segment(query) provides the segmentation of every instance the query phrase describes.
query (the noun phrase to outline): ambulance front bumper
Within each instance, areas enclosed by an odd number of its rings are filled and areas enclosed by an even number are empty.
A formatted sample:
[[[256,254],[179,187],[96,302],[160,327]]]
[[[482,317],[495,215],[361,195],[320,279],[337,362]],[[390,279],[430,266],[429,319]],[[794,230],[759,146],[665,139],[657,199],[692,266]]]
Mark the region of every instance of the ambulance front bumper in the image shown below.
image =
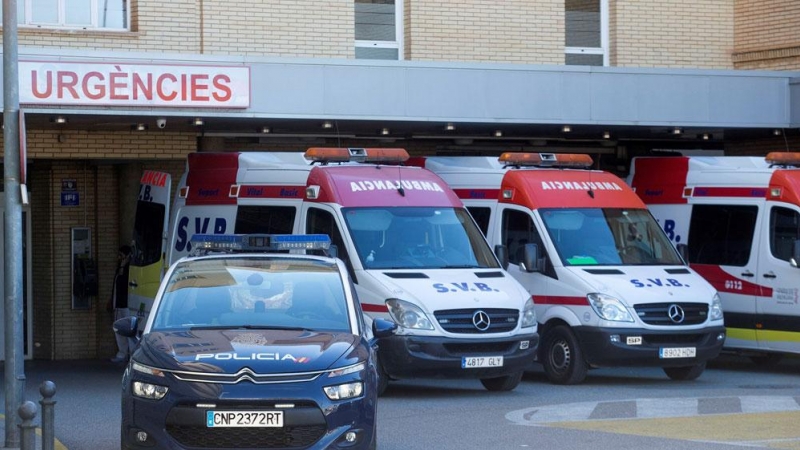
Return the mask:
[[[721,351],[725,338],[725,326],[714,326],[695,330],[655,330],[587,327],[575,327],[574,330],[582,348],[587,362],[593,367],[633,366],[681,367],[702,363],[717,356]]]
[[[458,339],[443,337],[409,336],[395,335],[379,341],[378,355],[384,370],[391,378],[432,378],[436,377],[453,378],[489,378],[503,376],[526,370],[534,361],[539,341],[539,334],[535,332],[500,338]],[[498,357],[502,357],[502,366],[486,366],[500,361]]]

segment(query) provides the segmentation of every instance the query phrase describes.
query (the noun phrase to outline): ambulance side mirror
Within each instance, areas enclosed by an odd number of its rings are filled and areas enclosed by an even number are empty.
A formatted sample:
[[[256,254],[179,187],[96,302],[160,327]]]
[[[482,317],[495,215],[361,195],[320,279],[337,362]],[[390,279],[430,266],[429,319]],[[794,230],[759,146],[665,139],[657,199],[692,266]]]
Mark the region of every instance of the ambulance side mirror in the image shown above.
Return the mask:
[[[539,245],[532,243],[528,243],[524,245],[523,261],[520,264],[520,269],[526,272],[539,272],[539,273],[543,272],[543,261],[540,254]]]
[[[504,270],[507,270],[509,263],[508,248],[504,245],[496,245],[494,249],[496,256],[500,262]]]
[[[688,257],[688,245],[681,243],[682,244],[677,244],[676,248],[680,256],[687,265],[689,264]]]
[[[800,267],[800,239],[796,239],[794,242],[793,247],[792,257],[790,261],[790,264],[794,267]]]

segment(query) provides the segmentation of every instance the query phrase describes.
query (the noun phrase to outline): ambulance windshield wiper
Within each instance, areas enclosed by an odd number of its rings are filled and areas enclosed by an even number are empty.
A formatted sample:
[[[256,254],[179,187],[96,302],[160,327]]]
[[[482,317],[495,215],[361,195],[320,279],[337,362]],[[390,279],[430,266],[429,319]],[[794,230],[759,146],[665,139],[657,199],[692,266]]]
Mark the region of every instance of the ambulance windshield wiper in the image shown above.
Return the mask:
[[[445,269],[472,269],[485,268],[478,265],[470,264],[465,264],[463,265],[448,265],[440,267],[440,268]]]

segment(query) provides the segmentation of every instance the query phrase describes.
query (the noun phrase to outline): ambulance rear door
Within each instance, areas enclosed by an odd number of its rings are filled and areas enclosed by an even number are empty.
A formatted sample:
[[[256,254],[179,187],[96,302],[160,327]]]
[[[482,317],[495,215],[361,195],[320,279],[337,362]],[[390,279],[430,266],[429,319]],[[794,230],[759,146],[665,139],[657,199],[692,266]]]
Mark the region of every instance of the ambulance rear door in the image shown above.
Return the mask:
[[[167,240],[166,232],[169,219],[169,207],[171,188],[171,174],[149,170],[144,172],[141,178],[133,231],[132,250],[132,256],[129,275],[129,296],[128,307],[132,310],[132,314],[142,313],[149,311],[159,286],[165,268],[165,255]]]
[[[800,208],[792,204],[768,201],[766,212],[763,217],[764,224],[768,231],[760,233],[762,250],[758,253],[758,281],[763,287],[761,296],[757,302],[758,323],[762,325],[756,329],[760,349],[783,352],[800,353],[800,292],[800,268],[792,266],[790,262],[795,241],[800,238]]]

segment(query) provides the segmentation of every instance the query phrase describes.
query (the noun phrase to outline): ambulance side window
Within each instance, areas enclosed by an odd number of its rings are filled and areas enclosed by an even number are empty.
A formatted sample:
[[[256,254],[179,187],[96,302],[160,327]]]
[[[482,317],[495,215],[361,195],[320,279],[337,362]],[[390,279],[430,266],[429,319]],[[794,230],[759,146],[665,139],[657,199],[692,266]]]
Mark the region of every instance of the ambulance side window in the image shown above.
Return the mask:
[[[352,279],[357,282],[353,268],[341,233],[333,215],[329,212],[321,209],[312,207],[308,209],[307,215],[306,230],[306,234],[325,234],[330,236],[331,243],[337,247],[338,254],[338,258],[344,261]]]
[[[545,269],[544,274],[553,278],[557,278],[553,265],[547,253],[543,242],[530,216],[526,213],[509,209],[503,211],[502,221],[501,242],[508,248],[509,262],[518,265],[522,260],[524,252],[524,244],[529,243],[538,243],[540,254],[545,257]]]
[[[238,206],[234,233],[241,234],[259,233],[274,234],[292,234],[294,222],[296,214],[296,208],[292,206]]]
[[[773,207],[770,214],[770,248],[771,252],[774,257],[788,262],[792,256],[793,246],[795,241],[800,238],[800,214],[793,210],[781,207]]]
[[[694,205],[690,225],[688,246],[690,263],[715,265],[746,266],[749,260],[758,211],[758,206],[732,205]]]
[[[470,214],[485,237],[487,235],[489,223],[490,223],[491,209],[487,207],[467,207],[467,209]]]
[[[162,243],[163,227],[165,212],[165,205],[153,202],[138,201],[133,234],[134,248],[131,263],[137,266],[146,266],[160,261],[162,256]]]

